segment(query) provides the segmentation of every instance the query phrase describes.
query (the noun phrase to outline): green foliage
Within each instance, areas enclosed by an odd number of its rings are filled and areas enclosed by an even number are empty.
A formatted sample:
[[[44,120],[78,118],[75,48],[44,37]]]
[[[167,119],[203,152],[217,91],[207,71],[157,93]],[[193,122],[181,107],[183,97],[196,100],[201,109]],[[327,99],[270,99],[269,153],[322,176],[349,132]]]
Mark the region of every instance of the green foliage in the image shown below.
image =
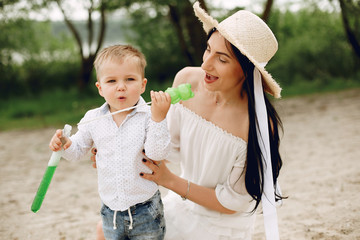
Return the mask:
[[[1,85],[6,87],[0,88],[0,99],[6,99],[13,96],[26,95],[30,96],[38,93],[44,90],[51,90],[55,88],[61,87],[65,89],[73,85],[79,71],[79,60],[73,57],[75,49],[74,44],[68,36],[62,34],[55,38],[51,31],[50,22],[38,22],[20,19],[14,20],[0,22],[2,33],[0,36],[0,63]]]
[[[95,86],[91,83],[87,92],[77,93],[75,82],[80,70],[80,60],[76,51],[76,45],[68,30],[62,31],[63,27],[57,23],[29,21],[19,18],[0,20],[0,86],[0,130],[18,128],[26,128],[52,126],[62,127],[65,123],[76,124],[87,110],[102,105],[103,99],[98,95]],[[284,88],[283,96],[311,93],[315,91],[330,91],[353,87],[360,87],[360,74],[359,63],[352,51],[343,29],[340,13],[323,12],[315,9],[309,10],[305,9],[297,12],[287,12],[273,11],[269,23],[279,42],[279,50],[266,68]],[[107,28],[111,33],[106,40],[107,44],[121,43],[126,35],[126,42],[137,46],[146,56],[148,63],[145,74],[149,81],[144,98],[149,101],[149,90],[164,90],[171,85],[176,72],[186,65],[186,59],[181,50],[175,29],[169,18],[166,0],[148,2],[143,0],[121,2],[128,7],[128,15],[121,21],[110,20]],[[120,4],[113,0],[110,8],[116,8]],[[179,4],[179,0],[172,0],[172,4]],[[81,27],[85,23],[78,23],[76,27]]]
[[[17,98],[12,98],[5,101],[0,101],[0,131],[15,129],[32,129],[48,127],[62,128],[66,123],[75,126],[81,119],[88,110],[99,107],[104,103],[104,99],[98,94],[95,85],[91,88],[94,90],[87,93],[79,93],[75,87],[67,90],[58,89],[54,89],[50,91],[43,92],[31,97],[21,96]],[[150,101],[150,90],[164,90],[172,84],[170,83],[165,83],[161,84],[155,81],[153,82],[149,81],[146,88],[146,92],[142,95],[146,102]]]
[[[279,42],[279,49],[277,53],[267,66],[268,71],[285,87],[295,85],[299,82],[308,82],[304,85],[320,88],[325,86],[335,79],[343,79],[351,82],[360,80],[356,77],[359,72],[358,61],[353,53],[345,35],[341,19],[340,12],[323,12],[316,8],[312,8],[294,12],[282,12],[275,10],[271,15],[269,25],[274,32]],[[178,70],[186,65],[185,57],[181,54],[175,31],[168,18],[166,8],[159,6],[150,5],[146,7],[142,6],[130,12],[131,21],[127,28],[133,30],[128,36],[127,40],[139,46],[146,56],[149,62],[147,73],[150,78],[159,80],[166,79],[171,80]]]
[[[131,30],[125,32],[127,41],[139,47],[146,57],[148,64],[146,71],[146,75],[149,81],[158,81],[162,83],[169,81],[171,82],[177,72],[186,65],[186,60],[181,51],[175,30],[167,15],[167,8],[163,6],[156,6],[150,5],[150,6],[138,8],[130,9],[129,20],[123,28]]]
[[[342,27],[340,16],[338,13],[330,13],[317,10],[313,12],[302,10],[296,13],[292,12],[281,13],[279,12],[274,12],[271,18],[270,25],[278,39],[279,45],[279,50],[269,64],[267,68],[278,81],[287,86],[303,81],[320,81],[322,85],[328,84],[331,80],[340,78],[347,79],[353,78],[359,71],[356,65],[356,59],[347,40]]]
[[[20,19],[11,19],[6,21],[0,21],[0,27],[1,31],[0,40],[0,59],[2,63],[7,64],[17,60],[13,58],[13,53],[21,54],[21,59],[17,59],[18,62],[24,60],[36,58],[51,60],[61,51],[61,55],[66,56],[70,56],[75,49],[73,42],[70,37],[63,34],[56,37],[52,34],[50,22],[42,22]]]
[[[77,123],[82,117],[88,109],[95,108],[103,103],[103,99],[98,95],[85,97],[81,95],[74,89],[67,91],[57,89],[39,94],[35,97],[25,97],[13,98],[5,103],[6,102],[0,102],[0,113],[2,117],[0,120],[0,130],[11,129],[18,129],[35,128],[55,126],[62,126],[66,123],[73,124]]]
[[[356,88],[360,88],[360,81],[356,80],[360,78],[360,74],[358,74],[353,78],[355,79],[334,78],[325,85],[322,79],[315,79],[311,81],[299,81],[285,87],[285,88],[282,92],[282,97],[284,98],[294,96],[313,94],[320,93],[330,92],[334,92],[347,89]]]
[[[56,88],[68,89],[70,87],[74,85],[74,81],[78,74],[79,64],[65,61],[56,61],[52,62],[33,60],[29,60],[20,65],[13,64],[11,65],[0,65],[0,71],[2,75],[1,80],[1,84],[5,87],[0,88],[0,99],[6,99],[17,96],[33,96],[45,91],[52,90]]]

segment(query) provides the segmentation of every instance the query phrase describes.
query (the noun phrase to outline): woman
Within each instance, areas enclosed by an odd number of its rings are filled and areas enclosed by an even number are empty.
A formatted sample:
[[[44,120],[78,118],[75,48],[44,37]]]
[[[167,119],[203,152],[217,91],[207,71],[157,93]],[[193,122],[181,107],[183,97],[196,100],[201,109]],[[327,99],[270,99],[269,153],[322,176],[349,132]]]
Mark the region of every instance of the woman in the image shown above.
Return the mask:
[[[177,104],[171,107],[168,117],[173,149],[168,160],[172,162],[179,162],[181,167],[181,175],[177,176],[169,171],[165,164],[145,160],[144,164],[153,170],[153,174],[139,173],[143,178],[153,181],[170,190],[164,199],[165,217],[167,226],[166,239],[251,239],[255,218],[255,212],[262,201],[266,234],[269,239],[277,239],[278,235],[276,218],[275,199],[283,199],[275,188],[282,162],[279,152],[279,135],[278,128],[282,126],[279,117],[262,88],[276,98],[280,97],[281,89],[263,67],[277,51],[277,42],[272,32],[262,20],[250,12],[240,11],[219,23],[208,15],[195,2],[194,7],[195,13],[203,23],[205,31],[209,33],[207,48],[204,53],[202,67],[186,67],[175,76],[174,86],[184,83],[190,83],[195,94],[194,98]]]

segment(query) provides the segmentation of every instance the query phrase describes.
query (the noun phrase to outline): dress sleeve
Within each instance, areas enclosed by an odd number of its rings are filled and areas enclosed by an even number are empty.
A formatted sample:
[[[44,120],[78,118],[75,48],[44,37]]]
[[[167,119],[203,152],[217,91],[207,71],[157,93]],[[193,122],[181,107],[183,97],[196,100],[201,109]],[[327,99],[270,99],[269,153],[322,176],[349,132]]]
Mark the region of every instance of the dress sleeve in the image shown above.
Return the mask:
[[[243,172],[244,168],[244,161],[239,160],[235,164],[232,169],[225,183],[219,184],[216,186],[215,190],[218,201],[226,208],[234,211],[241,212],[251,212],[255,206],[255,202],[252,198],[248,193],[245,186],[245,173]]]
[[[167,117],[169,130],[171,138],[171,142],[170,151],[169,155],[167,159],[171,162],[176,163],[180,162],[181,158],[180,157],[180,116],[178,110],[176,109],[176,105],[181,103],[177,103],[177,104],[171,106]]]

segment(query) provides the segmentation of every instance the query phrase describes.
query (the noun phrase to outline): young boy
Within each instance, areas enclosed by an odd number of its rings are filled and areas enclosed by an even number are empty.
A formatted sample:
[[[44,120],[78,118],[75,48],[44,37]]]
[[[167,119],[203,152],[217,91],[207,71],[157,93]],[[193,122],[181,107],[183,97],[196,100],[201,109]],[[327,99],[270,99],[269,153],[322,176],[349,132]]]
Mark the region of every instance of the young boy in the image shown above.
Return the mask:
[[[137,239],[163,239],[165,232],[165,221],[163,215],[163,208],[158,187],[154,182],[145,180],[138,175],[142,172],[152,173],[142,162],[144,149],[149,158],[156,160],[161,160],[167,157],[170,144],[170,137],[165,118],[171,103],[171,99],[168,93],[151,91],[151,107],[144,105],[129,111],[119,113],[84,124],[79,125],[78,132],[69,139],[65,138],[63,158],[70,160],[78,160],[88,152],[94,144],[97,149],[97,165],[99,194],[103,204],[101,211],[105,239],[132,239],[135,235]],[[147,80],[144,76],[146,61],[142,53],[129,45],[116,45],[104,49],[99,52],[94,63],[97,75],[96,85],[100,95],[107,101],[101,107],[88,111],[80,122],[84,122],[100,116],[136,105],[141,105],[145,102],[140,95],[145,91]],[[50,149],[54,151],[60,150],[62,145],[61,141],[62,135],[61,130],[57,130],[50,143]]]

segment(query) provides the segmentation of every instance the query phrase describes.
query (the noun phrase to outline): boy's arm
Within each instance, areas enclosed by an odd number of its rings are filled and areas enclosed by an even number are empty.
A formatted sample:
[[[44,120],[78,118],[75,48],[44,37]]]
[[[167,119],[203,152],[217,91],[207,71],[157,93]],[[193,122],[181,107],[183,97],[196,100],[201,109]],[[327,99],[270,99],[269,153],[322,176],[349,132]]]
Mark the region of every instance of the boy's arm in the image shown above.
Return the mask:
[[[153,160],[157,160],[157,161],[166,159],[168,156],[170,149],[170,135],[167,127],[167,123],[166,119],[160,122],[156,122],[151,119],[149,119],[147,128],[146,133],[146,139],[144,145],[145,152],[147,157]]]
[[[154,160],[161,160],[165,159],[168,155],[170,148],[170,135],[167,127],[166,116],[171,104],[171,99],[169,94],[161,91],[157,92],[151,91],[151,97],[152,101],[151,110],[151,118],[148,123],[146,140],[144,145],[146,154],[148,157]]]
[[[75,161],[79,160],[86,155],[93,145],[93,140],[91,135],[90,132],[91,123],[88,124],[80,125],[79,124],[77,133],[73,135],[68,139],[71,143],[71,145],[66,148],[67,144],[64,145],[65,149],[64,147],[63,158],[64,158],[70,161]],[[94,114],[90,113],[90,111],[86,113],[84,117],[80,122],[86,121],[94,117]]]
[[[68,148],[64,150],[62,157],[70,161],[77,161],[79,160],[86,155],[93,145],[93,143],[92,138],[88,135],[91,135],[87,132],[81,131],[79,130],[78,132],[70,137],[70,140],[72,143]]]
[[[161,91],[157,92],[151,91],[150,93],[152,102],[151,106],[151,110],[152,120],[156,122],[160,122],[164,120],[165,119],[171,104],[171,98],[169,94]]]

